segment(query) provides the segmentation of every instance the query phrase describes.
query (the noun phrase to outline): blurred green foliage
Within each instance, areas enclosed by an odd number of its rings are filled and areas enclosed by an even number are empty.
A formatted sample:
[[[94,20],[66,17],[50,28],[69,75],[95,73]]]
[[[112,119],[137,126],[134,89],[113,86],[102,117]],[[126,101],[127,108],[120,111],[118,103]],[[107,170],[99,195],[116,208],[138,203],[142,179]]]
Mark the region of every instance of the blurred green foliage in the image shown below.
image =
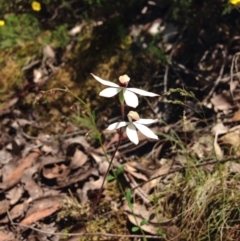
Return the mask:
[[[0,37],[1,35],[0,47],[1,49],[15,46],[17,44],[22,44],[20,43],[24,41],[31,40],[37,37],[37,36],[40,32],[40,27],[37,18],[36,19],[33,15],[27,14],[22,14],[18,16],[14,14],[9,14],[5,19],[5,25],[0,28]]]
[[[123,49],[130,49],[135,44],[131,40],[130,31],[129,27],[133,24],[141,24],[147,21],[153,20],[167,12],[169,20],[174,22],[178,25],[186,26],[195,30],[203,24],[209,24],[209,19],[211,19],[211,25],[215,27],[222,17],[222,13],[227,14],[234,8],[227,1],[221,0],[213,0],[210,2],[207,0],[200,1],[192,0],[170,0],[172,1],[163,0],[162,2],[156,1],[156,5],[145,14],[141,14],[141,10],[149,3],[145,0],[132,0],[126,1],[104,0],[84,0],[80,1],[74,0],[69,1],[65,0],[43,0],[38,2],[41,4],[41,9],[38,13],[32,9],[31,4],[34,1],[28,0],[0,0],[1,9],[0,20],[5,20],[5,26],[0,27],[0,49],[7,48],[22,44],[25,40],[34,40],[40,45],[50,44],[54,47],[59,47],[64,48],[69,42],[68,30],[75,26],[79,22],[85,21],[89,23],[93,21],[104,21],[104,28],[99,28],[102,32],[98,34],[111,34],[109,41],[114,42]],[[160,41],[159,34],[150,41],[146,50],[149,55],[158,62],[165,63],[166,57],[162,50],[157,47],[156,40]],[[143,33],[140,33],[140,38]]]
[[[194,0],[172,0],[173,5],[172,5],[171,9],[171,13],[174,20],[178,22],[178,24],[185,24],[193,27],[197,26],[195,25],[200,26],[202,22],[203,23],[207,22],[209,25],[213,25],[218,22],[217,21],[221,22],[221,18],[226,14],[231,12],[234,8],[234,7],[229,1],[225,0],[210,0],[212,1],[204,0],[200,1]],[[208,21],[211,19],[211,22]]]
[[[48,5],[53,4],[52,8],[50,6],[50,11],[53,8],[57,7],[60,1],[52,0],[48,0],[42,1],[43,5],[38,13],[32,9],[31,3],[34,1],[24,0],[10,0],[8,1],[0,0],[1,9],[2,15],[0,15],[0,20],[4,21],[4,25],[0,27],[0,49],[9,48],[13,48],[16,46],[24,46],[27,41],[32,41],[37,45],[43,46],[50,43],[54,47],[65,47],[69,43],[68,28],[68,24],[64,21],[60,24],[53,24],[53,26],[43,21],[45,17],[50,19],[51,14],[48,15]]]
[[[132,35],[130,34],[132,26],[141,26],[144,30],[144,25],[149,23],[160,17],[165,21],[172,23],[180,29],[186,28],[190,37],[195,36],[196,39],[199,34],[200,30],[204,28],[204,38],[214,39],[214,37],[219,38],[218,29],[226,27],[224,22],[226,18],[223,14],[227,15],[234,7],[226,0],[204,0],[200,1],[196,0],[170,0],[154,1],[155,5],[150,6],[147,0],[132,0],[126,1],[104,0],[45,0],[39,1],[41,7],[41,11],[34,11],[31,4],[33,0],[0,0],[1,9],[0,16],[0,20],[5,20],[5,25],[0,27],[0,49],[9,48],[17,46],[24,46],[26,42],[30,41],[37,46],[42,47],[50,43],[52,47],[64,49],[70,42],[69,30],[79,24],[85,22],[90,25],[91,30],[87,27],[81,30],[81,34],[76,36],[74,40],[83,46],[87,46],[88,50],[85,49],[84,55],[92,55],[93,50],[98,52],[98,56],[114,55],[118,51],[127,51],[132,57],[142,59],[143,55],[154,63],[155,68],[161,64],[165,64],[167,59],[166,55],[159,45],[162,39],[161,33],[156,34],[156,36],[147,35],[147,41],[144,48],[141,39],[145,39],[147,33],[143,30],[139,31],[137,38],[140,41],[134,41]],[[143,14],[142,11],[147,5],[147,12]],[[97,25],[100,21],[103,25]],[[224,33],[228,34],[228,28]],[[194,38],[192,43],[196,42]]]

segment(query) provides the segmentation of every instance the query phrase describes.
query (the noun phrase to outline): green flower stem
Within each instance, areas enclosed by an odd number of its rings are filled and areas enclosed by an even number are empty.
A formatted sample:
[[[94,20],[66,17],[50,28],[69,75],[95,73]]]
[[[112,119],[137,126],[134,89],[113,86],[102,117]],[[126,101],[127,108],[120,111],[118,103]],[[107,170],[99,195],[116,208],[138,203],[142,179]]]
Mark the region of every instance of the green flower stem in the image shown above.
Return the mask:
[[[119,93],[119,99],[121,106],[124,105],[125,100],[124,102],[124,100],[123,91],[122,89]]]

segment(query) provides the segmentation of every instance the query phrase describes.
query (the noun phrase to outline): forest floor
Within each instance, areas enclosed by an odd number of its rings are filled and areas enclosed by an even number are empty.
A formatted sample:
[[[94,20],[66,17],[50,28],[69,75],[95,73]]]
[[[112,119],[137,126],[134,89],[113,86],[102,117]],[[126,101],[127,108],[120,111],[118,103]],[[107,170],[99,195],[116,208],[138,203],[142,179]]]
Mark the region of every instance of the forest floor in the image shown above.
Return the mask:
[[[217,240],[240,240],[240,139],[239,78],[240,34],[229,19],[223,30],[220,25],[215,32],[216,38],[212,40],[208,29],[204,30],[192,39],[184,27],[172,41],[166,41],[158,45],[168,57],[160,63],[144,54],[131,55],[129,44],[138,44],[125,42],[111,47],[115,50],[106,54],[102,48],[106,42],[105,30],[96,24],[83,23],[76,34],[69,31],[70,40],[68,45],[60,50],[48,44],[44,46],[36,46],[34,40],[23,42],[17,46],[0,50],[1,86],[0,116],[1,120],[0,145],[0,224],[0,241],[21,240],[69,240],[170,240],[174,241]],[[128,68],[132,78],[129,87],[137,87],[158,93],[159,97],[149,99],[141,98],[138,110],[141,116],[158,120],[150,128],[159,137],[158,141],[149,139],[139,133],[139,144],[135,145],[125,138],[118,148],[119,132],[105,130],[108,125],[122,118],[117,97],[110,101],[99,96],[99,92],[104,88],[91,77],[90,71],[104,79],[113,79],[113,83],[122,74],[128,74]],[[101,134],[101,142],[95,139],[88,107],[83,106],[68,90],[85,101],[96,117],[96,128]],[[109,164],[108,160],[114,156],[111,170],[100,198],[100,202],[95,204]],[[76,36],[83,34],[76,42]],[[102,59],[97,63],[96,58]],[[133,29],[131,37],[135,34]]]

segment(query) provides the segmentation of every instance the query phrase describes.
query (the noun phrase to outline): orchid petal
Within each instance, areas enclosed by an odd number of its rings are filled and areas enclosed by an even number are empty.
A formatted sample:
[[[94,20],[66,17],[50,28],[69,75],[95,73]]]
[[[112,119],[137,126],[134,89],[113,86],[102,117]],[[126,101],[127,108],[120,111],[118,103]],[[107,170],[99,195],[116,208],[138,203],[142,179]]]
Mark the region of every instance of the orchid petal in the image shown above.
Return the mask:
[[[155,96],[159,96],[159,95],[154,93],[139,89],[135,88],[128,88],[128,90],[140,95],[145,96],[154,97]]]
[[[99,82],[104,85],[112,87],[118,87],[120,86],[110,81],[102,79],[99,77],[91,73],[92,76]]]
[[[127,125],[128,123],[129,122],[121,121],[123,122],[118,122],[111,124],[107,127],[107,130],[113,130],[118,129]]]
[[[105,97],[109,97],[107,98],[114,96],[120,92],[121,90],[120,86],[119,88],[110,87],[108,88],[107,88],[103,90],[99,93],[99,95]]]
[[[127,105],[132,107],[135,108],[138,106],[138,99],[137,95],[132,92],[128,91],[128,89],[124,89],[123,91],[124,99]]]
[[[126,129],[126,133],[130,141],[134,143],[136,146],[139,142],[139,141],[136,128],[135,127],[132,123],[129,123]]]
[[[153,139],[158,139],[158,136],[153,133],[152,130],[145,126],[141,124],[134,122],[133,123],[140,132],[146,136]]]
[[[135,122],[135,123],[144,124],[142,125],[147,125],[152,124],[157,122],[156,118],[155,120],[151,119],[140,119],[136,121]]]

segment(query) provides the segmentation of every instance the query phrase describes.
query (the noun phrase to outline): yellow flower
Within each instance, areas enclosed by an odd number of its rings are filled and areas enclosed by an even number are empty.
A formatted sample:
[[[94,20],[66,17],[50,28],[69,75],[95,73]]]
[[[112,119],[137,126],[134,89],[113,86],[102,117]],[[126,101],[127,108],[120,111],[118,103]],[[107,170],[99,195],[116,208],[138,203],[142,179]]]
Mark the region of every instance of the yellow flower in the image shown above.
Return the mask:
[[[234,5],[239,4],[240,2],[240,0],[229,0],[231,4],[232,3]]]
[[[41,9],[41,4],[38,2],[37,1],[33,1],[31,5],[33,10],[36,11],[40,11]]]
[[[5,25],[5,21],[4,20],[0,20],[0,27],[4,26]]]

